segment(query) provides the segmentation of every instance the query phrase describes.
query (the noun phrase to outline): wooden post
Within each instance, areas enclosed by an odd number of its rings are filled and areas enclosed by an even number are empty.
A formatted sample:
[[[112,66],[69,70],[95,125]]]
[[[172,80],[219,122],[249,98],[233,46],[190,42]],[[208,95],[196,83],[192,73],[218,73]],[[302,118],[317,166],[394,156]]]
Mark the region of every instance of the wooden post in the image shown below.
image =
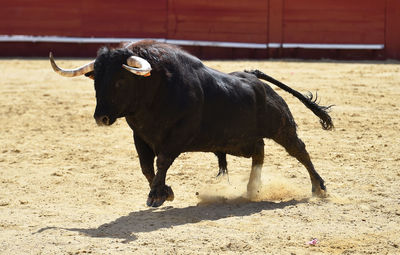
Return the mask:
[[[270,57],[277,58],[281,57],[281,48],[283,41],[283,14],[284,0],[269,0],[269,5],[268,12],[269,10],[268,21],[268,29],[267,40],[269,55]]]
[[[386,21],[385,38],[386,58],[400,59],[400,0],[386,0]]]

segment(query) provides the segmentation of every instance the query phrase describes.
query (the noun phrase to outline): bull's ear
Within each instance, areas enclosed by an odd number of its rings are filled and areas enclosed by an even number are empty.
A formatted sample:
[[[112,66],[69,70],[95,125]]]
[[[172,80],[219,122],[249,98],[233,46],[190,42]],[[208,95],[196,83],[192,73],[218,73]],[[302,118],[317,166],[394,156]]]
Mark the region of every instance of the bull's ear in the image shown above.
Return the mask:
[[[84,75],[89,78],[93,80],[94,80],[94,71],[90,71],[92,72],[85,73]]]

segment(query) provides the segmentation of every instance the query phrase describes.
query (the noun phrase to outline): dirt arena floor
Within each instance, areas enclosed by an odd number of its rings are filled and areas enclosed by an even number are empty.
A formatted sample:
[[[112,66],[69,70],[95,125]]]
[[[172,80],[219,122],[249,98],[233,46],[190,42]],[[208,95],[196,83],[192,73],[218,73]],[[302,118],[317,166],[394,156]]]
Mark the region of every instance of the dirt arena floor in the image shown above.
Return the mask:
[[[216,156],[209,153],[184,153],[176,160],[168,172],[167,181],[175,191],[175,200],[155,209],[147,207],[145,203],[149,191],[147,182],[142,175],[132,138],[132,132],[122,118],[110,127],[98,127],[92,117],[95,106],[93,82],[85,77],[71,78],[60,77],[52,71],[48,59],[2,59],[0,66],[0,254],[400,254],[400,62],[345,62],[323,61],[311,62],[289,61],[208,61],[207,65],[225,72],[257,68],[286,83],[300,92],[318,91],[322,105],[336,104],[331,113],[335,126],[333,131],[322,131],[318,119],[304,105],[287,93],[274,87],[288,103],[297,122],[299,135],[306,144],[318,172],[325,179],[329,195],[326,199],[312,198],[308,171],[278,145],[266,139],[263,185],[258,199],[246,199],[246,186],[251,164],[251,159],[228,156],[229,178],[215,178],[218,171]],[[89,60],[58,60],[65,69],[75,67]]]

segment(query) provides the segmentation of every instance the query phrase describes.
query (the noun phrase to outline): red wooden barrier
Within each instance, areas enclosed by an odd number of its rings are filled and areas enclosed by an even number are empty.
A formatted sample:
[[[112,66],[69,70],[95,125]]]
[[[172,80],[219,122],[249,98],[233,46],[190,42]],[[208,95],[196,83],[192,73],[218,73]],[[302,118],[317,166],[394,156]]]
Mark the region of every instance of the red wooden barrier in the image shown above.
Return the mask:
[[[153,0],[149,1],[137,0],[131,0],[127,1],[121,0],[104,1],[88,0],[84,0],[82,8],[84,12],[82,16],[82,36],[105,37],[151,38],[165,38],[167,34],[166,29],[166,24],[167,0]]]
[[[270,0],[269,3],[269,18],[268,23],[269,29],[268,42],[271,43],[276,43],[280,44],[283,43],[283,14],[284,16],[283,9],[283,1],[281,0]]]
[[[237,42],[267,43],[268,0],[257,0],[253,1],[233,0],[228,1],[224,0],[200,1],[174,0],[168,1],[168,38],[172,39],[210,41]]]
[[[288,43],[344,44],[384,44],[385,36],[385,11],[386,1],[368,0],[304,0],[300,1],[296,0],[284,0],[283,33],[283,42]]]
[[[49,0],[45,1],[14,0],[15,1],[1,1],[0,6],[1,6],[0,13],[1,18],[0,27],[0,34],[7,35],[49,35],[72,36],[79,36],[81,33],[80,29],[81,25],[81,4],[77,7],[71,7],[75,3],[72,1],[53,1]]]
[[[150,1],[136,0],[125,1],[121,0],[106,1],[84,0],[55,1],[51,0],[40,0],[36,1],[26,0],[18,0],[8,1],[0,0],[0,15],[1,19],[0,26],[0,34],[7,35],[30,35],[53,36],[88,37],[118,37],[143,38],[147,37],[152,38],[166,38],[166,26],[167,0],[154,0]]]
[[[194,53],[202,57],[227,58],[303,57],[360,58],[400,58],[400,0],[255,0],[251,1],[235,0],[228,1],[222,0],[189,1],[183,0],[155,0],[151,1],[137,0],[124,1],[120,0],[106,1],[84,0],[57,1],[49,0],[16,0],[10,1],[0,0],[0,18],[0,56],[41,56],[51,48],[61,50],[61,55],[94,56],[96,47],[101,44],[112,43],[112,38],[157,38],[182,44]],[[53,36],[62,38],[57,44],[41,37],[42,42],[33,42],[38,39],[23,38],[17,43],[12,42],[16,38],[9,38],[4,35]],[[102,41],[91,41],[91,38],[106,38]],[[66,41],[75,39],[75,44]],[[209,47],[198,47],[199,43]],[[219,44],[214,42],[233,42]]]
[[[400,59],[400,0],[387,0],[386,17],[386,41],[385,45],[386,49],[386,56],[390,58],[396,59]]]

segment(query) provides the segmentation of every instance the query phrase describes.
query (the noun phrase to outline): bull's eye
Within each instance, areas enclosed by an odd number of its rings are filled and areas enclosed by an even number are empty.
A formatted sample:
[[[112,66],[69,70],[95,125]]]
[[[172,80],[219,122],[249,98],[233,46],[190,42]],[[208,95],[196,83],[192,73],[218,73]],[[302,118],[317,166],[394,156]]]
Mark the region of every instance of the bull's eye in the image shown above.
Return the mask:
[[[120,88],[122,86],[122,82],[118,81],[115,83],[115,88]]]

